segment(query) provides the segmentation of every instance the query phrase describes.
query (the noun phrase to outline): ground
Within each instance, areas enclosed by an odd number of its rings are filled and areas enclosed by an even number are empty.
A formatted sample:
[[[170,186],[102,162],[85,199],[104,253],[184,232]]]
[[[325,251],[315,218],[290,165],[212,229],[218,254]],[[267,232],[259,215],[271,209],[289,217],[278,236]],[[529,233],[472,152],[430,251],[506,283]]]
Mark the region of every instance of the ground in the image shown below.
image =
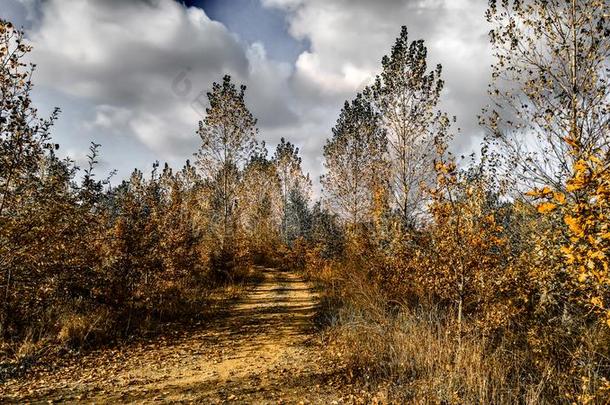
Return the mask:
[[[355,399],[353,388],[345,383],[339,366],[325,358],[319,337],[313,330],[313,319],[317,311],[318,296],[311,287],[296,274],[267,268],[262,270],[264,279],[226,311],[226,315],[187,330],[178,330],[149,339],[112,349],[105,349],[79,356],[54,370],[37,372],[22,378],[8,381],[0,388],[0,402],[78,402],[101,403],[150,403],[154,402],[213,403],[351,403],[364,401]]]

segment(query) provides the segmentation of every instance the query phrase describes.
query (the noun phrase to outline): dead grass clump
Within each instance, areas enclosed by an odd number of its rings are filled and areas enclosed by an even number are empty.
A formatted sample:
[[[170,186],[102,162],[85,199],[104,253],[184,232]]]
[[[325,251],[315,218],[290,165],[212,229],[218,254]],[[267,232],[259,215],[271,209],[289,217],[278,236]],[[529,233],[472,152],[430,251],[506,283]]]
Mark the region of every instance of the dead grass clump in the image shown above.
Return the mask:
[[[392,403],[482,403],[505,404],[521,403],[530,404],[565,403],[607,403],[610,386],[605,378],[603,342],[607,342],[606,330],[598,325],[587,332],[583,343],[563,365],[549,361],[542,363],[534,361],[535,355],[533,347],[516,345],[514,341],[504,340],[491,342],[468,319],[464,334],[458,339],[456,323],[452,312],[435,307],[390,307],[379,292],[369,289],[351,290],[348,298],[336,312],[332,324],[328,329],[329,354],[344,365],[350,375],[366,385],[390,386],[388,397]]]
[[[99,309],[93,312],[84,314],[72,313],[69,312],[60,317],[57,338],[57,342],[63,346],[75,349],[79,349],[83,347],[87,344],[103,340],[112,332],[113,324],[110,313],[107,310]]]
[[[331,355],[336,356],[357,379],[372,383],[382,382],[391,384],[390,396],[395,401],[414,401],[428,403],[517,403],[525,390],[515,382],[515,370],[520,364],[500,345],[496,345],[493,351],[483,337],[475,334],[462,336],[461,341],[457,338],[457,328],[452,317],[439,308],[419,306],[413,309],[403,305],[391,304],[380,290],[374,287],[355,272],[348,277],[344,277],[343,304],[337,311],[328,331]]]
[[[345,306],[342,311],[332,332],[335,344],[333,350],[344,362],[352,374],[366,381],[390,381],[393,387],[392,393],[393,399],[437,403],[511,403],[518,402],[520,387],[515,386],[511,376],[515,366],[506,365],[506,357],[501,348],[490,353],[485,350],[485,341],[479,337],[463,337],[460,345],[448,326],[448,320],[434,310],[424,310],[412,311],[402,307],[396,315],[379,316],[379,308],[371,312],[352,306]]]

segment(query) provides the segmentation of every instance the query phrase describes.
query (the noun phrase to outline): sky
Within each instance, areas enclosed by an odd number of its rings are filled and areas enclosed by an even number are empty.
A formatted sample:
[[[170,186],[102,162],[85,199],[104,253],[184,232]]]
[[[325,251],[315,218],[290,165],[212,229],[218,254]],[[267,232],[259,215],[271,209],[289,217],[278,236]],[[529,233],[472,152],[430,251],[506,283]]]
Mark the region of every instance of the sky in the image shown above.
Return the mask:
[[[323,171],[322,148],[345,100],[350,100],[379,74],[381,57],[389,53],[402,25],[408,26],[410,40],[423,39],[428,47],[429,65],[442,64],[445,84],[441,107],[451,115],[455,115],[460,132],[451,147],[456,154],[466,154],[477,150],[483,134],[476,117],[489,100],[486,92],[492,60],[484,14],[487,1],[481,0],[33,0],[1,0],[0,16],[23,28],[34,49],[28,57],[36,65],[33,98],[42,115],[48,115],[55,106],[62,110],[53,132],[54,139],[61,145],[61,152],[83,165],[91,141],[102,144],[99,172],[100,177],[116,168],[115,185],[136,167],[146,171],[156,159],[179,168],[198,149],[199,139],[195,132],[204,112],[206,91],[226,73],[247,86],[246,99],[249,108],[258,119],[259,139],[265,141],[271,153],[282,136],[301,148],[304,169],[310,173],[319,192],[318,177]]]

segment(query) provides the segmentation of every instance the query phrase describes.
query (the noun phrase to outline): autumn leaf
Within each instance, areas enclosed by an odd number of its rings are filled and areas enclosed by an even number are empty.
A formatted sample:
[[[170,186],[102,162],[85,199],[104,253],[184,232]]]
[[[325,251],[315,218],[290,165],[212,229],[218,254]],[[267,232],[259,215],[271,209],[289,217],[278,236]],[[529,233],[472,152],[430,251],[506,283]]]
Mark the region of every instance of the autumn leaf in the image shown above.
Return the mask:
[[[573,179],[573,180],[568,181],[566,188],[567,191],[570,192],[574,192],[579,190],[583,188],[583,182],[578,180]]]
[[[583,236],[584,234],[583,228],[581,226],[577,218],[574,217],[569,215],[564,216],[564,221],[569,228],[571,232],[578,236]]]
[[[592,305],[599,308],[603,308],[604,307],[602,299],[599,297],[592,297],[590,301]]]
[[[556,209],[557,205],[553,203],[547,202],[546,202],[539,204],[537,207],[538,212],[543,214],[551,212]]]
[[[554,194],[554,198],[559,204],[563,204],[567,201],[566,200],[565,194],[564,194],[560,192],[555,192]]]
[[[528,196],[536,198],[541,198],[546,197],[553,193],[549,186],[545,186],[544,188],[540,189],[534,189],[529,191],[524,194]]]
[[[578,148],[579,147],[577,142],[570,136],[568,136],[563,138],[565,142],[569,145],[574,148]]]

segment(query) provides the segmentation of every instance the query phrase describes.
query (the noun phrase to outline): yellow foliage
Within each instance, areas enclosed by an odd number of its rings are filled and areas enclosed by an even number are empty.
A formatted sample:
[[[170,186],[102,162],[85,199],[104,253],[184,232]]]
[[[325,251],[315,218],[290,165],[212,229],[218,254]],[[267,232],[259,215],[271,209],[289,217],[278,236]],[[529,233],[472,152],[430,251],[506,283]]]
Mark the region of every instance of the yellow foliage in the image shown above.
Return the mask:
[[[546,202],[539,204],[537,207],[538,212],[541,213],[548,213],[554,211],[557,206],[556,204],[548,202]]]
[[[596,307],[603,308],[604,306],[602,298],[598,297],[592,297],[590,301],[592,305]]]
[[[544,187],[540,189],[534,189],[529,191],[524,194],[527,196],[537,198],[541,198],[546,197],[552,194],[552,190],[547,186]]]
[[[566,201],[566,195],[560,192],[556,192],[553,194],[556,202],[560,204],[564,204]]]
[[[551,198],[561,206],[568,242],[556,242],[561,245],[560,250],[567,261],[570,271],[578,282],[585,296],[590,297],[584,304],[589,305],[605,319],[606,308],[610,295],[610,274],[608,260],[610,253],[610,191],[610,168],[607,164],[609,151],[605,156],[600,153],[577,160],[572,167],[572,176],[566,181],[566,191],[573,194],[570,200],[560,191],[552,191],[546,187],[541,190],[534,190],[528,193],[529,196]],[[559,207],[553,202],[547,201],[538,205],[538,213],[547,214]],[[570,144],[573,149],[578,146]],[[575,156],[579,152],[574,150]]]
[[[568,226],[571,232],[576,235],[580,236],[584,235],[583,228],[581,227],[578,219],[572,216],[568,215],[567,215],[565,216],[564,217],[564,221]]]

